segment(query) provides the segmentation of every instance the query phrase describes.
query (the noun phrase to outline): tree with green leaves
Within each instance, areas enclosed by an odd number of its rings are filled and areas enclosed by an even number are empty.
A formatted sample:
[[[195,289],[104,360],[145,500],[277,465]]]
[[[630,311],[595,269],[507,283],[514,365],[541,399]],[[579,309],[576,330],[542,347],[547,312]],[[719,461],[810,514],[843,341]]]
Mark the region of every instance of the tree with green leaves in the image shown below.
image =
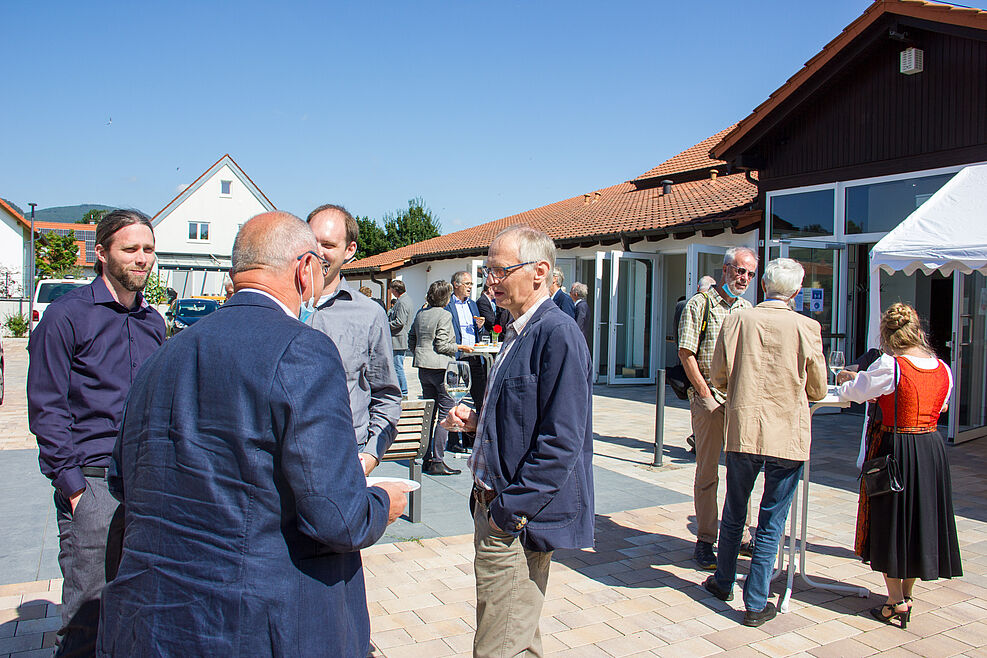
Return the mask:
[[[109,212],[108,210],[92,209],[85,214],[81,219],[76,221],[75,223],[86,224],[98,224],[101,219]]]
[[[53,232],[45,234],[44,239],[47,244],[39,243],[37,248],[36,259],[36,278],[63,278],[69,275],[80,275],[81,269],[77,264],[79,253],[74,230],[65,235],[59,235]]]
[[[426,240],[440,235],[441,226],[438,220],[427,206],[422,198],[415,198],[408,201],[408,209],[399,211],[394,214],[389,213],[384,216],[384,228],[390,249],[394,249]]]
[[[385,231],[377,222],[367,217],[358,217],[356,219],[359,229],[359,233],[357,243],[358,247],[355,256],[357,259],[369,257],[390,250],[390,248]]]

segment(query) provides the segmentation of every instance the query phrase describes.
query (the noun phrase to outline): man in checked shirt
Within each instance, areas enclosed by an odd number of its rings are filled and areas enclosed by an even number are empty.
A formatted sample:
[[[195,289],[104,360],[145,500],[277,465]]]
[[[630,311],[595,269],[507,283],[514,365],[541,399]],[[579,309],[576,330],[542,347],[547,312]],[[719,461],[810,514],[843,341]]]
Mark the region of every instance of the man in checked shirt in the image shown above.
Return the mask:
[[[60,543],[59,564],[64,577],[57,656],[87,656],[95,653],[101,591],[106,581],[107,534],[118,503],[107,490],[106,473],[128,393],[139,367],[164,342],[165,326],[162,316],[146,303],[141,293],[155,262],[155,244],[151,221],[136,210],[116,210],[103,217],[96,230],[96,278],[91,285],[74,289],[50,304],[30,339],[27,388],[30,428],[39,443],[41,472],[52,480]]]
[[[722,322],[730,314],[753,306],[742,296],[755,277],[758,261],[756,253],[748,247],[732,247],[725,252],[720,282],[705,292],[693,296],[686,304],[679,323],[678,350],[679,358],[692,384],[689,393],[691,417],[695,440],[696,462],[694,493],[697,528],[697,541],[694,552],[694,561],[702,570],[716,570],[717,560],[712,546],[717,540],[718,524],[717,492],[719,459],[724,446],[724,394],[710,385],[710,370],[714,349]],[[751,555],[748,512],[748,522],[745,527],[741,553]],[[705,333],[701,328],[705,320]]]
[[[474,657],[542,655],[539,623],[553,549],[593,546],[594,504],[592,469],[592,371],[587,344],[575,321],[551,301],[548,289],[555,262],[555,246],[550,237],[540,231],[521,226],[505,229],[491,242],[484,274],[499,307],[507,309],[515,319],[506,329],[504,343],[491,371],[480,417],[462,404],[450,411],[443,423],[448,430],[463,430],[477,435],[469,462],[475,480],[470,503],[474,519],[475,571],[477,595],[477,625],[474,643]]]

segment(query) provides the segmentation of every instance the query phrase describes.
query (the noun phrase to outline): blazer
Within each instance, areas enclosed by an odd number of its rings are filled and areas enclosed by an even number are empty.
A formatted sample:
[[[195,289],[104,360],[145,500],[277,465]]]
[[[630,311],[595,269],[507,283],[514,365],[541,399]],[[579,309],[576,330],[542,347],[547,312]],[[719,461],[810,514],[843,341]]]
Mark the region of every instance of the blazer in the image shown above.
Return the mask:
[[[384,490],[367,486],[358,458],[343,369],[331,339],[289,316],[272,300],[256,292],[240,291],[215,312],[168,341],[142,366],[132,386],[114,451],[109,481],[112,492],[126,503],[123,553],[117,577],[104,588],[97,654],[103,656],[303,656],[326,655],[365,656],[369,649],[369,622],[360,550],[373,544],[385,531],[389,502]]]
[[[456,351],[456,343],[453,338],[453,321],[448,312],[443,307],[429,307],[418,312],[412,324],[408,339],[409,347],[412,351],[414,367],[422,369],[440,369],[444,370],[451,361],[455,360]]]
[[[493,326],[498,323],[498,317],[501,311],[500,307],[495,306],[486,295],[481,293],[476,303],[479,313],[484,319],[483,330],[489,333],[493,330]]]
[[[754,307],[729,315],[724,320],[715,346],[711,368],[711,381],[714,387],[726,391],[725,414],[726,451],[770,456],[799,461],[808,460],[811,438],[808,402],[824,398],[827,391],[827,369],[822,350],[821,327],[817,321],[790,310],[785,301],[767,300]]]
[[[575,306],[571,298],[566,292],[559,288],[552,297],[553,300],[559,308],[571,317],[575,319],[576,312],[575,310]]]
[[[574,318],[578,326],[585,336],[589,336],[587,332],[589,326],[588,303],[582,299],[574,303]]]
[[[592,407],[592,370],[587,343],[573,320],[547,300],[540,305],[494,371],[488,387],[474,450],[481,450],[487,471],[483,481],[492,486],[497,495],[489,504],[490,517],[505,531],[519,537],[526,549],[541,551],[594,546],[594,513]]]
[[[404,293],[395,300],[388,314],[388,317],[392,339],[392,350],[404,350],[408,349],[408,333],[412,318],[412,304],[408,293]]]
[[[454,333],[454,338],[457,345],[463,344],[462,334],[454,299],[450,299],[450,302],[446,305],[445,309],[452,317],[452,322]],[[480,316],[480,313],[476,302],[468,298],[467,303],[470,309],[471,314],[474,318]],[[476,325],[475,319],[474,324],[476,331],[477,339],[480,335],[480,326]]]

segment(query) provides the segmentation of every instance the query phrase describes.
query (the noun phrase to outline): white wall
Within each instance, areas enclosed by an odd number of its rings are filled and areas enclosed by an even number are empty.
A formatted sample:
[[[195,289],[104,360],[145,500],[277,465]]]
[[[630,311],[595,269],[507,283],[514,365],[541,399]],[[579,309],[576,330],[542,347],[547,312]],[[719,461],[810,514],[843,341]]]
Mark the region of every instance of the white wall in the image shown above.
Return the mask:
[[[16,218],[4,209],[0,207],[0,265],[13,270],[18,286],[22,288],[24,281],[24,267],[26,255],[25,248],[25,230]]]
[[[267,209],[239,179],[228,165],[224,165],[178,206],[155,226],[156,249],[160,252],[175,253],[231,255],[233,242],[240,225],[253,216]],[[189,240],[189,221],[209,223],[209,237],[207,241]],[[231,181],[231,195],[225,196],[220,194],[222,180]]]

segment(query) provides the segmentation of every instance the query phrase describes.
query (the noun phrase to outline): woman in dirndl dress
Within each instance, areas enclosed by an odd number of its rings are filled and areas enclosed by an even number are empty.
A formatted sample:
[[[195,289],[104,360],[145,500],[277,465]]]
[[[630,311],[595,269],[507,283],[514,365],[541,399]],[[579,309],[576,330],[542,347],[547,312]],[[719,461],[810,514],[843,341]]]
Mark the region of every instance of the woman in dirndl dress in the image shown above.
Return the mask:
[[[942,438],[937,429],[939,414],[946,409],[953,382],[949,367],[934,355],[915,310],[907,304],[895,303],[882,315],[880,329],[883,355],[862,373],[844,375],[836,393],[842,400],[856,402],[876,399],[881,412],[880,432],[873,432],[867,458],[892,454],[900,467],[904,491],[873,496],[867,499],[868,537],[862,548],[862,558],[884,575],[888,596],[884,604],[870,611],[876,619],[889,624],[896,620],[904,629],[911,617],[913,588],[916,580],[959,577],[962,573],[952,502],[950,472]]]

